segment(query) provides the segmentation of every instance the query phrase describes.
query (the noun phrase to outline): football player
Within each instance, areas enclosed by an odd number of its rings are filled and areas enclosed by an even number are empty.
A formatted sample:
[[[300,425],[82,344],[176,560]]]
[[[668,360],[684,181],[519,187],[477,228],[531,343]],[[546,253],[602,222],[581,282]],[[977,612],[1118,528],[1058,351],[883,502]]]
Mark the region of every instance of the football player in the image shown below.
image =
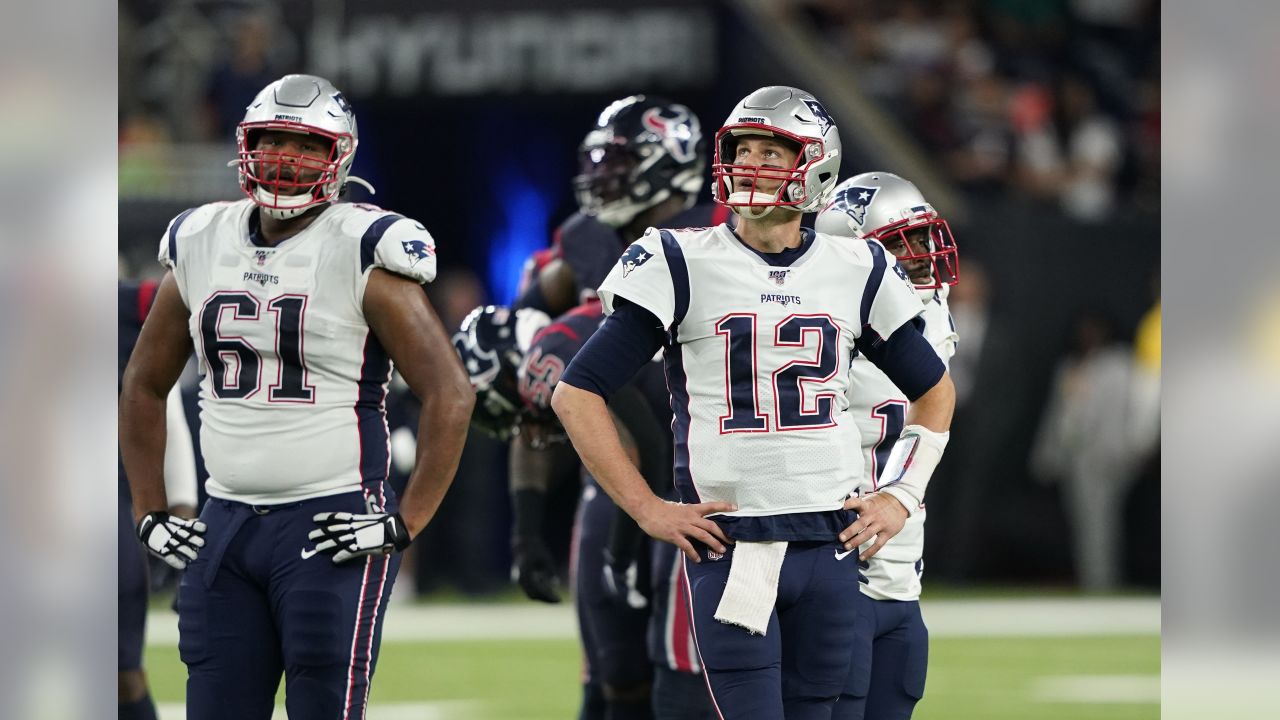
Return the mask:
[[[125,374],[120,402],[121,448],[132,492],[137,535],[149,551],[186,570],[178,589],[179,654],[188,667],[187,718],[270,719],[282,672],[290,717],[363,717],[387,604],[402,552],[433,516],[456,470],[474,398],[465,373],[421,287],[436,276],[435,242],[421,223],[372,206],[338,202],[348,183],[364,183],[349,174],[359,144],[355,116],[345,97],[322,77],[290,74],[268,85],[251,103],[237,131],[239,181],[247,199],[203,205],[176,216],[160,240],[160,261],[168,268]],[[166,395],[193,349],[201,372],[201,445],[209,473],[206,503],[197,521],[168,514],[161,474]],[[416,466],[400,499],[387,490],[389,448],[384,401],[393,363],[423,404]]]
[[[900,720],[910,717],[924,690],[928,653],[928,634],[920,612],[919,599],[926,509],[922,502],[912,509],[904,528],[863,566],[862,599],[875,630],[858,635],[849,678],[832,715],[839,720]],[[913,183],[888,172],[868,172],[851,178],[838,185],[833,201],[817,216],[815,230],[855,241],[877,242],[897,257],[925,308],[914,322],[923,323],[922,333],[944,364],[948,364],[959,340],[947,306],[947,294],[958,278],[957,246],[948,224],[926,200]],[[901,436],[910,404],[906,396],[880,369],[860,354],[851,362],[851,382],[848,392],[849,410],[861,433],[864,473],[857,492],[868,495],[894,480],[884,474],[890,453]]]
[[[580,210],[557,228],[552,247],[534,256],[526,267],[538,271],[528,276],[516,307],[536,307],[555,315],[568,310],[575,302],[591,298],[616,261],[617,256],[649,226],[676,228],[713,226],[731,219],[727,206],[695,203],[702,186],[707,154],[699,118],[685,106],[660,97],[637,95],[616,100],[603,110],[579,147],[580,172],[573,181]],[[685,602],[671,602],[681,590],[673,580],[677,549],[659,544],[650,548],[632,520],[616,510],[606,496],[588,503],[584,494],[583,507],[592,510],[579,516],[599,532],[574,534],[577,563],[587,569],[574,585],[599,598],[598,569],[603,561],[606,578],[624,579],[629,573],[652,573],[640,585],[651,586],[654,602],[649,618],[648,644],[654,668],[653,703],[659,718],[709,717],[705,683],[689,649],[693,645]],[[549,469],[562,461],[566,446],[553,444],[534,450],[528,433],[511,445],[511,473],[516,519],[515,551],[518,577],[528,596],[544,600],[556,598],[550,555],[538,533],[527,528],[541,528]],[[613,610],[606,603],[578,603],[585,624],[608,627]],[[607,558],[600,557],[596,535],[614,538]],[[587,697],[599,673],[588,672]],[[599,491],[592,483],[583,488],[595,498]],[[603,617],[586,622],[598,610]]]
[[[141,663],[144,642],[148,587],[146,555],[133,538],[134,526],[128,482],[121,461],[119,467],[119,523],[118,548],[119,568],[118,607],[118,717],[122,720],[154,720],[157,716]],[[184,518],[194,518],[197,501],[195,461],[191,435],[182,406],[181,393],[176,385],[166,400],[166,439],[163,475],[169,514]],[[120,281],[118,288],[118,316],[119,378],[122,383],[125,368],[135,345],[143,322],[151,307],[157,285],[154,281],[134,282]]]
[[[549,405],[563,369],[599,325],[604,313],[594,298],[553,320],[534,308],[479,307],[469,315],[454,340],[478,394],[475,424],[493,434],[527,446],[529,462],[512,465],[513,497],[517,513],[513,542],[517,560],[517,579],[530,598],[551,602],[559,600],[550,558],[541,538],[542,500],[552,473],[548,449],[564,444],[564,433]],[[655,682],[644,640],[649,622],[648,545],[635,523],[619,511],[586,473],[575,527],[572,578],[585,664],[584,700],[580,718],[653,718],[651,687]],[[661,369],[653,362],[610,401],[610,412],[626,441],[628,457],[659,493],[670,487],[671,447],[669,402]],[[693,683],[668,683],[664,701],[703,709],[698,718],[710,717],[706,688],[695,675]],[[529,548],[543,547],[535,558]],[[688,644],[688,620],[682,623]],[[676,607],[676,615],[688,614]]]
[[[696,199],[703,186],[706,160],[705,142],[698,117],[687,107],[657,96],[636,95],[617,100],[604,109],[578,148],[580,171],[573,181],[579,210],[556,229],[552,246],[531,256],[515,307],[536,307],[554,317],[594,295],[622,250],[639,238],[647,227],[706,227],[727,221],[728,208],[711,204],[696,205]]]
[[[860,593],[857,559],[846,559],[874,536],[861,559],[871,558],[906,522],[945,446],[955,394],[945,367],[911,320],[924,309],[891,255],[874,243],[853,243],[801,228],[801,216],[826,206],[837,182],[842,147],[835,123],[817,98],[794,87],[760,88],[738,103],[716,135],[713,196],[739,216],[738,226],[650,231],[626,249],[598,291],[610,316],[565,370],[552,403],[587,469],[648,534],[683,550],[696,644],[718,714],[725,718],[827,718],[848,675],[859,607],[847,599]],[[628,461],[616,434],[607,431],[607,401],[661,347],[674,411],[675,483],[683,503],[663,502]],[[883,370],[913,403],[895,455],[913,459],[891,487],[864,497],[851,497],[862,477],[858,430],[847,410],[850,360],[855,348]]]

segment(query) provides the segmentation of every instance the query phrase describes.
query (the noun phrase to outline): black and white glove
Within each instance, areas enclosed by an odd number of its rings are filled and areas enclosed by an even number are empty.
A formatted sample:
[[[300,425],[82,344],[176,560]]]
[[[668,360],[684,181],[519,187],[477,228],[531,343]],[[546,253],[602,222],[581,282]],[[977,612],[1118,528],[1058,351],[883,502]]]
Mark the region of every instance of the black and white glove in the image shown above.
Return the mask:
[[[149,552],[177,570],[184,570],[190,562],[196,559],[199,548],[206,544],[202,536],[208,528],[202,521],[182,518],[163,511],[154,511],[141,518],[136,527],[137,536]]]
[[[604,552],[603,576],[605,593],[616,604],[638,610],[648,607],[648,599],[645,592],[646,588],[640,583],[640,574],[638,563],[634,560],[625,564],[615,559],[611,551],[605,547]]]
[[[333,563],[339,564],[354,558],[375,555],[386,555],[406,549],[412,543],[406,526],[399,513],[374,512],[363,514],[344,512],[317,513],[313,518],[318,527],[309,533],[308,539],[315,542],[315,550],[333,555]]]
[[[558,585],[554,562],[550,552],[545,543],[539,538],[519,537],[513,540],[514,565],[512,569],[512,578],[530,599],[548,603],[559,603],[561,598],[557,589]]]

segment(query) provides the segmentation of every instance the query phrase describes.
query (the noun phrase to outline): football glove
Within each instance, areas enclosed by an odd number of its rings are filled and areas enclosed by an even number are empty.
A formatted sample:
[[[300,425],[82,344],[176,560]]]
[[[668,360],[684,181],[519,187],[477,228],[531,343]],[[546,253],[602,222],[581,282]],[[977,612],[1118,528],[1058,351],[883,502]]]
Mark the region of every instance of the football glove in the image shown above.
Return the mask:
[[[317,513],[313,518],[318,527],[309,533],[308,539],[314,542],[316,551],[332,555],[332,562],[340,564],[354,558],[375,555],[386,555],[406,549],[412,542],[400,513],[371,512],[364,515],[346,512]]]
[[[154,511],[142,517],[136,526],[137,536],[149,552],[177,570],[184,570],[190,562],[196,559],[199,548],[205,545],[203,535],[207,529],[206,524],[198,520],[185,519],[162,511]]]
[[[552,557],[544,542],[534,538],[517,538],[513,544],[514,566],[512,570],[512,577],[530,599],[548,603],[559,603],[561,599],[557,589],[558,582]]]
[[[603,551],[604,555],[603,576],[605,593],[616,604],[638,610],[647,607],[648,600],[640,584],[638,563],[634,560],[625,565],[615,559],[611,551],[607,547]]]

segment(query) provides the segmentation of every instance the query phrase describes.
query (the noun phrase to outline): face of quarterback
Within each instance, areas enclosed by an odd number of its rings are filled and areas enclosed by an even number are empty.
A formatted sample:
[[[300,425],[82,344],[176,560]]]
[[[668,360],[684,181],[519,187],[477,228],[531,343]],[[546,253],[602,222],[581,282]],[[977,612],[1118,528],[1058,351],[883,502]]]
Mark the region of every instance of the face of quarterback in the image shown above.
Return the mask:
[[[269,129],[260,134],[253,149],[262,153],[259,176],[268,189],[278,188],[279,195],[295,195],[311,191],[326,167],[332,150],[332,142],[321,136]]]
[[[775,137],[748,135],[739,138],[734,151],[733,164],[765,168],[760,173],[759,179],[738,176],[734,178],[734,192],[753,192],[773,198],[783,181],[790,178],[787,173],[769,174],[767,169],[789,170],[795,168],[799,152],[795,144],[787,140]]]
[[[902,260],[903,256],[910,254],[921,255],[932,251],[930,240],[931,226],[926,225],[901,232],[890,233],[882,241],[884,247],[900,259],[899,262],[914,284],[925,285],[932,282],[933,264],[929,257]]]

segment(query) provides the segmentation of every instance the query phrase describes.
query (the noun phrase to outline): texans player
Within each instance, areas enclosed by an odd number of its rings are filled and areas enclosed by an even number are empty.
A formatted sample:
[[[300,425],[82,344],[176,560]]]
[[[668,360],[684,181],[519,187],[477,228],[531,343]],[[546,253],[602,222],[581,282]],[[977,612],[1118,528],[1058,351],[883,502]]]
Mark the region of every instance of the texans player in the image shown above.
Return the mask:
[[[515,306],[539,308],[553,315],[565,312],[580,301],[595,297],[595,290],[616,262],[617,255],[649,227],[706,227],[730,220],[727,207],[712,204],[694,205],[703,185],[706,154],[700,121],[687,107],[656,96],[635,95],[617,100],[603,110],[579,147],[580,172],[573,181],[580,209],[556,230],[553,246],[531,260],[530,269],[534,268]],[[640,585],[651,589],[655,602],[649,615],[648,644],[653,667],[653,703],[659,718],[706,717],[709,711],[699,665],[688,651],[692,644],[685,602],[672,602],[679,590],[675,548],[663,545],[648,547],[631,518],[614,510],[611,502],[590,483],[584,489],[579,531],[574,534],[575,560],[581,571],[575,581],[579,596],[601,597],[600,580],[642,574]],[[553,564],[541,534],[548,480],[554,467],[564,464],[565,445],[545,444],[532,448],[530,431],[513,441],[510,457],[516,522],[514,541],[517,576],[529,597],[550,602],[556,599]],[[615,610],[606,603],[577,602],[585,627],[611,627]],[[598,664],[587,669],[584,707],[604,707],[605,701],[597,697],[603,668]],[[613,538],[611,553],[602,557],[594,540],[597,536]],[[645,642],[624,632],[625,644]],[[608,696],[621,694],[607,688]]]
[[[536,307],[554,318],[595,294],[622,250],[641,236],[647,227],[703,227],[724,223],[731,215],[724,206],[694,204],[704,184],[706,149],[699,119],[688,107],[657,96],[633,95],[613,102],[603,110],[578,148],[580,171],[573,181],[579,209],[554,231],[552,246],[530,257],[515,307]]]

